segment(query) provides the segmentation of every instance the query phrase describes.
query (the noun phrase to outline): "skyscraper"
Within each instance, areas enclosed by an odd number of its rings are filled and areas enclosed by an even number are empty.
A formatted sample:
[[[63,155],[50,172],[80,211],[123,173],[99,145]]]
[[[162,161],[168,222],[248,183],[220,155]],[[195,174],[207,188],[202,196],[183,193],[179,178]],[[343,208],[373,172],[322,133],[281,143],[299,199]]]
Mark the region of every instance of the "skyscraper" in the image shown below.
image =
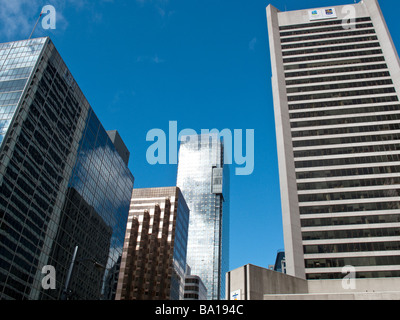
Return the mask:
[[[189,218],[189,210],[182,194],[178,187],[163,187],[159,188],[133,189],[133,191],[122,259],[116,298],[118,300],[183,300],[184,294],[187,242]]]
[[[68,298],[85,299],[113,299],[115,295],[115,268],[119,267],[133,183],[133,176],[75,81],[49,37],[1,44],[0,48],[0,108],[1,112],[0,181],[0,299],[59,299],[62,295],[74,249],[78,246],[77,259],[70,281]],[[55,271],[55,288],[42,287],[42,269],[47,266],[53,267]],[[100,270],[93,267],[93,261],[102,266]]]
[[[354,266],[358,278],[400,277],[400,161],[399,157],[400,121],[400,65],[398,56],[377,0],[365,0],[355,4],[298,11],[282,12],[270,5],[267,10],[278,155],[287,274],[309,279],[335,279],[343,277],[342,268],[346,265]]]
[[[229,267],[229,174],[228,167],[224,162],[224,147],[217,134],[208,134],[206,135],[196,135],[183,137],[179,151],[179,156],[177,180],[177,186],[181,189],[190,210],[187,261],[191,268],[192,273],[200,277],[207,289],[207,299],[216,300],[224,297],[225,285],[225,275]]]

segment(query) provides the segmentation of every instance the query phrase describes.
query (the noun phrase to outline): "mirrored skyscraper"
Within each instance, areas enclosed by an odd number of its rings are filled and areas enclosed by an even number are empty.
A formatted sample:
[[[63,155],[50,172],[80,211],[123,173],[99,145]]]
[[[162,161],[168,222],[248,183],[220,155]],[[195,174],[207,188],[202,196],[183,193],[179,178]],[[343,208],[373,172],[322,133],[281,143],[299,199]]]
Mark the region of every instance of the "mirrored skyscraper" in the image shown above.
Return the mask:
[[[77,262],[70,279],[68,298],[85,299],[114,299],[116,286],[115,275],[120,264],[130,199],[133,186],[133,176],[120,152],[122,143],[116,148],[49,38],[36,39],[0,44],[0,246],[0,299],[57,299],[61,297],[74,250],[78,245]],[[42,271],[45,266],[55,267],[55,290],[42,287]],[[94,261],[103,266],[102,270],[94,268],[90,261]]]
[[[196,135],[183,137],[180,147],[177,180],[177,184],[185,198],[190,211],[188,239],[187,264],[191,267],[192,273],[200,277],[207,289],[207,299],[213,300],[224,298],[224,279],[229,267],[229,175],[228,166],[224,164],[224,147],[217,134],[209,134],[205,135]]]

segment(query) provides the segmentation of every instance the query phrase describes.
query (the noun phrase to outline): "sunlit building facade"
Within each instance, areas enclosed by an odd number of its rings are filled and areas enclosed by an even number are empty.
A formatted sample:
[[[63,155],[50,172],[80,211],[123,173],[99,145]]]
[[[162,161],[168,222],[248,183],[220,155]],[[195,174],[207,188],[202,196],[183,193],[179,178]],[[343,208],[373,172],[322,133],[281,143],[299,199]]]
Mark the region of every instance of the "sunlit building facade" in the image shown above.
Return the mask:
[[[114,299],[116,286],[115,269],[119,268],[133,182],[133,176],[49,38],[40,38],[29,40],[0,44],[0,108],[1,112],[0,185],[0,299],[30,300],[45,299]],[[42,270],[46,265],[55,268],[55,289],[42,287]],[[78,246],[76,263],[71,276],[67,294],[63,296],[63,291],[74,250]],[[102,268],[96,269],[90,261],[96,261]]]
[[[189,216],[190,212],[182,194],[178,187],[162,187],[156,188],[133,189],[124,246],[116,297],[117,300],[183,300],[184,296],[185,275]]]
[[[343,266],[354,266],[357,278],[387,278],[400,277],[400,117],[400,64],[398,55],[377,0],[365,0],[351,5],[282,12],[270,5],[267,9],[274,103],[285,247],[286,268],[288,274],[307,279],[340,279],[344,277]]]
[[[228,165],[224,164],[224,148],[223,143],[215,133],[206,135],[196,135],[184,137],[179,150],[179,156],[177,182],[177,186],[181,189],[190,210],[187,262],[191,268],[192,274],[199,276],[207,289],[207,300],[217,300],[225,297],[225,274],[229,268],[229,176]]]

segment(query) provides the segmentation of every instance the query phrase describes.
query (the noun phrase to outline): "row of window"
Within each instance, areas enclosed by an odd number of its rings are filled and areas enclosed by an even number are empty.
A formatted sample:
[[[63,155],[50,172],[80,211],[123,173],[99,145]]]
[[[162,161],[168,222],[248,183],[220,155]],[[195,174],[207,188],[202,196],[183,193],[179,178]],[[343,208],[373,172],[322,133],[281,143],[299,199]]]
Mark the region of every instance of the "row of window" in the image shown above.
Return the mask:
[[[334,59],[351,57],[362,56],[375,55],[382,54],[382,50],[380,49],[375,49],[373,50],[357,51],[349,52],[345,52],[329,54],[313,55],[304,56],[291,58],[285,58],[283,59],[283,63],[303,62],[308,61],[323,60]]]
[[[27,81],[27,79],[20,79],[16,80],[6,81],[1,81],[0,84],[0,93],[12,91],[18,91],[23,90]]]
[[[400,124],[386,124],[379,125],[362,126],[348,127],[339,128],[319,129],[315,130],[295,131],[291,133],[293,138],[307,137],[311,137],[315,136],[315,139],[320,139],[329,138],[326,136],[335,135],[352,134],[356,133],[360,133],[360,135],[365,136],[371,133],[371,135],[374,131],[376,135],[383,135],[388,133],[382,133],[379,131],[395,131],[400,130]],[[378,140],[381,141],[387,141],[392,140],[385,137],[384,140]],[[328,140],[324,140],[324,144],[331,144]],[[397,132],[393,132],[393,134],[397,134]],[[306,143],[307,147],[310,145]],[[335,140],[336,138],[331,137]],[[372,141],[371,139],[367,141]],[[321,143],[316,144],[320,145]]]
[[[376,257],[348,257],[338,258],[316,259],[306,259],[305,264],[306,268],[326,268],[343,267],[348,265],[355,266],[370,266],[393,265],[400,265],[400,256],[378,256]]]
[[[387,77],[391,74],[387,71],[383,71],[379,72],[376,72],[357,74],[354,73],[345,75],[328,76],[324,77],[313,78],[309,78],[294,80],[287,80],[286,83],[287,86],[306,84],[318,83],[323,82],[331,82],[336,81],[353,80],[373,78]]]
[[[359,136],[336,138],[327,138],[323,136],[321,137],[317,137],[313,140],[293,141],[293,148],[299,147],[318,146],[327,146],[337,144],[360,143],[373,142],[384,141],[399,140],[400,136],[400,133],[386,134],[379,134],[371,132],[371,135],[367,136]]]
[[[396,227],[391,228],[387,228],[365,229],[343,230],[316,231],[308,232],[302,232],[302,237],[305,241],[309,240],[336,239],[363,238],[374,237],[396,237],[400,236],[400,228]]]
[[[327,21],[321,21],[309,23],[293,25],[284,26],[280,26],[278,30],[288,30],[295,29],[308,28],[324,26],[330,26],[342,24],[344,22],[341,20],[329,20]],[[371,21],[371,17],[360,17],[355,19],[356,23],[360,22]]]
[[[298,190],[302,191],[303,190],[312,190],[327,189],[344,188],[365,187],[374,186],[391,185],[400,184],[400,177],[396,176],[390,176],[392,177],[378,178],[361,179],[357,178],[356,180],[344,180],[328,181],[308,183],[298,183],[297,186]]]
[[[312,179],[330,177],[335,178],[355,176],[354,177],[361,175],[376,175],[383,174],[400,173],[400,166],[395,165],[393,166],[384,166],[356,168],[347,169],[325,170],[312,171],[310,170],[296,173],[296,177],[298,180],[305,179]]]
[[[11,42],[1,43],[0,46],[0,50],[8,49],[13,48],[26,47],[30,48],[29,47],[35,46],[39,44],[43,44],[46,40],[46,38],[37,38],[39,39],[24,40],[15,42]]]
[[[23,91],[15,91],[17,92],[4,93],[0,93],[0,105],[6,105],[17,104],[21,96],[22,92]]]
[[[294,128],[310,127],[317,126],[329,126],[341,124],[349,125],[358,123],[381,122],[388,122],[392,121],[393,122],[400,119],[400,113],[395,114],[370,116],[360,116],[356,117],[340,118],[321,120],[291,122],[291,127]]]
[[[394,271],[377,271],[361,272],[357,272],[355,275],[356,278],[383,278],[400,277],[400,271],[392,270]],[[342,279],[347,275],[343,273],[309,273],[305,275],[308,280],[327,279]]]
[[[299,48],[303,48],[319,46],[327,46],[339,44],[361,42],[374,41],[378,40],[377,35],[372,35],[374,36],[368,36],[349,38],[336,39],[320,41],[312,42],[296,43],[283,45],[281,46],[282,50],[292,49]]]
[[[355,44],[351,44],[340,46],[326,46],[317,48],[289,51],[285,51],[281,54],[285,57],[286,56],[290,56],[301,55],[319,53],[326,52],[343,51],[350,50],[354,50],[366,48],[373,48],[380,47],[380,46],[379,42],[368,42],[370,43]]]
[[[358,81],[349,83],[345,82],[344,83],[324,84],[317,85],[302,87],[288,88],[287,91],[288,94],[294,93],[298,93],[314,91],[325,91],[329,90],[348,89],[364,87],[381,86],[393,84],[392,79],[385,79],[383,80]]]
[[[330,159],[318,160],[296,161],[295,164],[295,168],[311,168],[316,167],[335,166],[348,165],[359,164],[380,163],[395,162],[400,161],[400,154],[390,154],[386,155],[376,156],[353,157],[341,159]]]
[[[185,291],[199,291],[199,287],[197,286],[185,286]]]
[[[336,72],[336,67],[341,67],[351,65],[361,64],[368,63],[381,62],[385,61],[384,56],[373,56],[368,58],[363,57],[353,58],[349,59],[331,60],[319,62],[314,62],[302,63],[296,64],[284,65],[284,70],[306,69],[315,68],[320,68],[325,67],[326,70],[325,73],[332,73]],[[330,72],[326,67],[335,67],[334,72]],[[317,70],[320,71],[322,70]]]
[[[389,189],[385,190],[378,190],[362,191],[340,192],[335,192],[335,190],[332,190],[331,193],[304,194],[299,195],[298,198],[299,202],[317,202],[330,201],[353,200],[356,202],[357,199],[386,198],[387,197],[399,197],[400,193],[400,189]]]
[[[2,296],[7,296],[11,298],[11,299],[20,300],[28,299],[29,293],[29,284],[27,287],[26,283],[33,283],[33,275],[29,275],[20,270],[9,262],[2,259],[0,259],[0,293],[2,293]]]
[[[303,118],[322,117],[328,116],[347,115],[353,115],[363,113],[362,114],[383,112],[400,111],[400,104],[394,105],[385,105],[367,106],[360,108],[345,108],[343,109],[327,108],[323,110],[313,111],[290,113],[290,119],[299,119]]]
[[[356,212],[369,211],[392,210],[396,210],[400,209],[400,201],[393,201],[391,202],[384,202],[362,203],[343,204],[333,205],[314,206],[306,207],[300,207],[300,215],[311,214],[318,214],[335,213]],[[309,240],[324,239],[322,235],[315,235],[315,237]],[[400,232],[400,228],[394,228],[398,233]],[[377,236],[373,235],[366,234],[365,237],[372,236]],[[396,237],[397,234],[391,235]],[[332,238],[336,238],[333,235]],[[347,236],[342,236],[346,238]],[[353,236],[348,236],[350,238]]]
[[[375,34],[375,30],[373,29],[364,29],[360,30],[343,32],[327,33],[316,35],[310,36],[312,35],[286,38],[281,38],[281,43],[299,42],[301,41],[322,40],[333,38],[337,38],[354,36],[363,35],[368,35]]]
[[[16,107],[15,103],[14,105],[0,105],[0,115],[3,114],[14,113],[16,108]]]
[[[336,68],[326,68],[322,69],[301,71],[293,72],[285,72],[285,78],[300,77],[305,77],[319,75],[329,75],[339,73],[343,73],[363,71],[376,70],[383,69],[387,69],[387,65],[383,63],[384,64],[368,64],[369,63],[379,61],[384,61],[384,57],[374,57],[371,59],[378,59],[373,61],[365,62],[366,64],[364,65],[344,66],[340,66]],[[352,63],[357,64],[363,63],[364,59],[358,59],[354,60],[352,59],[349,63],[345,63],[349,61],[341,61],[341,64],[343,65],[347,64],[348,65]],[[302,64],[302,68],[306,68],[303,66]]]
[[[368,97],[358,98],[342,99],[333,101],[317,102],[303,103],[293,104],[289,104],[289,110],[299,110],[303,109],[322,108],[348,106],[365,104],[369,105],[371,104],[391,102],[398,102],[399,98],[395,95],[386,95],[388,96]]]
[[[347,91],[325,93],[315,94],[309,94],[297,96],[289,96],[287,101],[296,101],[309,100],[328,99],[346,97],[361,96],[366,95],[370,95],[387,94],[396,92],[394,88],[390,87],[390,88],[369,89],[365,90]]]
[[[302,219],[301,222],[301,227],[314,227],[325,226],[348,225],[372,224],[387,223],[400,223],[400,214],[391,214],[389,215],[353,216],[347,217],[324,218]],[[400,242],[397,243],[400,245]]]
[[[33,67],[29,66],[31,67],[18,68],[12,69],[5,69],[0,71],[0,81],[6,81],[24,78],[28,78],[31,72]]]
[[[199,295],[194,293],[185,293],[184,295],[184,299],[193,299],[197,300],[199,299]]]
[[[375,242],[353,243],[336,244],[314,245],[307,245],[303,246],[304,254],[329,253],[352,252],[364,252],[379,251],[400,250],[400,242],[396,241],[391,242]]]
[[[2,68],[12,69],[13,68],[22,68],[32,66],[37,59],[38,59],[38,55],[29,55],[31,56],[21,57],[20,57],[12,59],[6,58],[8,59],[4,61]]]
[[[6,58],[13,58],[20,57],[28,55],[36,54],[41,51],[41,50],[43,46],[42,44],[38,44],[36,45],[26,46],[10,48],[0,50],[0,59]]]
[[[291,36],[296,35],[301,35],[317,33],[323,33],[337,31],[342,31],[344,30],[343,25],[339,25],[341,26],[337,26],[323,27],[319,28],[305,29],[294,31],[280,32],[280,36],[283,37]],[[370,23],[362,23],[360,24],[353,25],[354,29],[372,28],[374,24]]]
[[[389,144],[370,146],[364,146],[354,147],[342,148],[315,150],[302,151],[298,151],[294,152],[294,157],[296,158],[315,157],[333,155],[342,155],[349,154],[353,155],[357,154],[377,152],[400,151],[400,144],[397,140],[394,144]]]

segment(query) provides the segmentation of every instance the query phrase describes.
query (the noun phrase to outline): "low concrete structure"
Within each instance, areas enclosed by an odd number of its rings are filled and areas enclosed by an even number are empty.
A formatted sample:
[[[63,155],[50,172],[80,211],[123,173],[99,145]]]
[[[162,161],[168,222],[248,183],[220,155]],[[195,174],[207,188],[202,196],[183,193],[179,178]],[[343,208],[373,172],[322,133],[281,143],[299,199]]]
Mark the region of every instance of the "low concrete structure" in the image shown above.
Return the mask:
[[[400,292],[355,292],[353,293],[349,293],[313,294],[303,294],[281,295],[264,295],[264,300],[400,300]]]
[[[226,291],[228,300],[400,300],[400,278],[355,279],[350,279],[346,277],[338,280],[306,280],[268,269],[249,264],[231,271],[226,274]]]
[[[226,295],[228,300],[263,300],[264,294],[268,293],[273,294],[290,294],[307,293],[308,291],[307,281],[303,279],[260,267],[250,264],[249,264],[226,273]]]
[[[343,286],[343,282],[347,283],[346,279],[342,280],[308,280],[308,293],[313,294],[340,293],[357,293],[396,292],[394,291],[400,292],[400,278],[377,278],[373,279],[369,278],[363,279],[353,279],[354,283],[354,288],[349,287],[345,288]]]

